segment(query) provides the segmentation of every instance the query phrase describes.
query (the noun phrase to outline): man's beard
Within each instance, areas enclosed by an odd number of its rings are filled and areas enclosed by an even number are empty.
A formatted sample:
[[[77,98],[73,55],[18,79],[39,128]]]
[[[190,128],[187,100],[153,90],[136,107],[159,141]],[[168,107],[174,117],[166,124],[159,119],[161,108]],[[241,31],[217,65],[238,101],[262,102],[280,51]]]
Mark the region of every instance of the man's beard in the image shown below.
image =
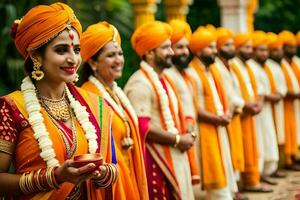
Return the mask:
[[[243,60],[244,61],[246,61],[250,59],[252,55],[251,54],[243,53],[245,52],[240,52],[239,55]]]
[[[155,65],[160,68],[163,69],[167,68],[171,68],[172,66],[171,56],[166,56],[164,59],[160,57],[156,56],[154,60]]]
[[[175,54],[172,58],[172,63],[177,66],[181,68],[182,69],[186,69],[188,66],[192,58],[191,53],[190,56],[176,55]]]
[[[266,62],[267,58],[261,58],[257,57],[256,59],[258,63],[263,64]]]
[[[212,64],[215,62],[215,56],[208,56],[201,54],[200,57],[201,60],[206,67],[210,67],[208,66]]]
[[[291,52],[287,52],[286,50],[285,55],[290,59],[292,59],[296,54],[297,53]]]
[[[226,59],[227,60],[231,59],[235,57],[235,52],[228,52],[221,50],[219,52],[220,56]]]
[[[278,63],[281,63],[282,57],[280,56],[274,56],[270,55],[270,58]]]

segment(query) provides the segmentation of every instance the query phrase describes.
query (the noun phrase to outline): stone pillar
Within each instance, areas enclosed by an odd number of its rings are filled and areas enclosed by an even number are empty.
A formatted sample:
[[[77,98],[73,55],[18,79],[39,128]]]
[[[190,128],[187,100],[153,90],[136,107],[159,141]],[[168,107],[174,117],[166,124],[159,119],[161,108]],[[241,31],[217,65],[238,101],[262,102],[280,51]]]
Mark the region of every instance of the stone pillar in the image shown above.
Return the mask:
[[[156,2],[156,0],[130,0],[130,2],[132,5],[134,12],[135,24],[135,28],[145,23],[145,22],[154,21],[155,19],[155,13],[157,9]]]
[[[244,32],[253,31],[253,24],[254,20],[253,19],[254,13],[256,10],[258,0],[218,0],[218,2],[221,8],[221,25],[227,28],[229,28],[235,32]]]
[[[187,7],[193,3],[193,0],[164,0],[164,5],[167,17],[167,21],[169,21],[173,19],[178,19],[186,21],[186,15],[187,15],[189,11],[189,7]]]

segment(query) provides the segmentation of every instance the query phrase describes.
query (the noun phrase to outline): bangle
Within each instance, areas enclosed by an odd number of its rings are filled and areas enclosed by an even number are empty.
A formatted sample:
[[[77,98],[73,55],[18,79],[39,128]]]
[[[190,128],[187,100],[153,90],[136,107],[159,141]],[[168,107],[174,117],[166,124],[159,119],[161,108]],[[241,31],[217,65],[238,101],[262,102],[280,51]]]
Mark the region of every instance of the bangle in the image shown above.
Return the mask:
[[[195,134],[196,133],[192,131],[192,132],[189,133],[193,136],[192,137],[196,138],[198,136]]]
[[[173,146],[173,147],[177,147],[180,142],[180,136],[178,133],[175,137],[175,142]]]

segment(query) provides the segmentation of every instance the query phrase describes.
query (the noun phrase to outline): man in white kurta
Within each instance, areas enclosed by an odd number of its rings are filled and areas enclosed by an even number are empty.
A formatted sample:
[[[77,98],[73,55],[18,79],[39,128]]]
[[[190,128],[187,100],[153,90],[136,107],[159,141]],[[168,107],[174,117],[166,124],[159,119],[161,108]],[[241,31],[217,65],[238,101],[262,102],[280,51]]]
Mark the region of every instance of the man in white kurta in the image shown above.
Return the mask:
[[[264,98],[262,111],[256,116],[257,137],[257,141],[262,143],[262,149],[260,149],[262,155],[264,160],[262,168],[261,167],[262,180],[272,184],[275,183],[266,178],[276,171],[278,163],[279,157],[278,146],[275,126],[272,112],[271,98],[277,98],[271,91],[271,87],[266,72],[264,71],[265,63],[269,55],[268,56],[267,35],[263,32],[255,32],[253,35],[253,44],[254,48],[253,59],[248,60],[247,64],[250,77],[252,76],[252,83],[257,96],[263,96]]]
[[[279,147],[279,151],[283,153],[284,146],[285,142],[285,128],[284,107],[284,103],[283,99],[286,95],[287,91],[287,87],[285,78],[284,73],[281,67],[281,61],[283,56],[283,52],[282,47],[283,44],[276,34],[272,33],[268,33],[269,58],[266,62],[265,66],[265,70],[268,75],[269,81],[271,84],[271,88],[275,93],[279,94],[281,98],[276,102],[273,103],[274,117],[277,134],[277,140]],[[273,84],[273,89],[272,87]]]
[[[225,113],[224,109],[217,90],[214,79],[209,67],[214,61],[217,52],[216,49],[216,38],[213,33],[206,29],[198,28],[193,34],[190,43],[190,48],[193,53],[194,58],[187,70],[188,75],[194,79],[196,83],[198,95],[197,98],[197,104],[200,109],[198,110],[199,122],[203,124],[207,123],[216,127],[220,146],[212,147],[216,149],[220,148],[222,164],[225,171],[226,186],[221,188],[215,188],[206,189],[207,195],[207,199],[217,200],[226,199],[232,199],[233,193],[237,192],[237,185],[235,179],[232,163],[230,152],[230,147],[227,133],[226,126],[230,121],[231,118],[229,113]],[[209,88],[208,90],[212,92],[212,96],[213,102],[205,102],[205,97],[207,90],[203,86],[203,76],[201,79],[200,73],[204,73],[207,81],[208,79]],[[212,103],[216,110],[215,113],[210,112],[208,107],[205,106]],[[201,125],[200,127],[201,135],[199,140],[202,140],[208,132],[202,132]],[[202,156],[201,158],[201,162],[207,162]],[[207,180],[203,180],[204,188]],[[206,173],[211,173],[208,168]],[[205,177],[206,171],[202,171]]]
[[[146,148],[145,157],[149,194],[150,199],[194,199],[189,161],[188,156],[186,151],[194,145],[194,138],[192,134],[180,132],[178,100],[171,86],[164,78],[160,76],[164,68],[172,66],[171,58],[173,55],[170,38],[171,32],[171,28],[168,24],[157,21],[153,21],[145,24],[136,29],[132,37],[132,45],[138,55],[144,59],[140,64],[140,69],[131,76],[124,89],[136,112],[139,118],[140,126],[140,132],[144,135]],[[150,38],[157,38],[150,42]]]
[[[197,161],[192,164],[191,163],[192,177],[193,184],[200,183],[200,173],[199,169],[200,163],[200,157],[198,138],[199,132],[197,124],[196,108],[193,99],[193,90],[191,85],[187,79],[186,75],[184,71],[187,67],[189,63],[189,58],[190,54],[189,49],[189,40],[191,36],[192,32],[190,28],[189,24],[184,21],[175,19],[169,22],[170,26],[172,26],[173,31],[171,36],[172,48],[174,52],[172,59],[173,66],[169,69],[165,69],[163,73],[164,75],[172,84],[174,90],[178,96],[182,109],[184,117],[185,128],[187,132],[191,132],[195,133],[196,141],[194,147],[189,150],[189,154],[194,154],[193,158],[194,157],[198,158]]]

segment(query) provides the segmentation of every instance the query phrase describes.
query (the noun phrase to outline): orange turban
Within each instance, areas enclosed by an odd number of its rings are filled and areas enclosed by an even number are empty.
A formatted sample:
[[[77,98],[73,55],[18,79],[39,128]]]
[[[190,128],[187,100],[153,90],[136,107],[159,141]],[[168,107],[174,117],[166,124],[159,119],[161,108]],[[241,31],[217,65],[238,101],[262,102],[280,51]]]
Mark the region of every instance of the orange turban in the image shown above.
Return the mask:
[[[281,39],[274,33],[270,32],[267,33],[268,47],[271,49],[276,49],[282,47],[283,43]]]
[[[231,38],[233,38],[233,34],[231,30],[228,29],[223,27],[219,27],[218,29],[217,27],[217,48],[219,49]]]
[[[28,56],[28,51],[37,49],[38,48],[56,36],[68,26],[66,25],[71,25],[78,33],[80,36],[82,30],[80,22],[76,18],[74,14],[72,9],[67,5],[62,3],[54,3],[49,6],[47,5],[41,5],[31,8],[21,20],[17,28],[17,31],[15,37],[15,43],[18,50],[22,56],[26,59]]]
[[[171,42],[174,44],[178,42],[178,41],[184,37],[188,40],[189,40],[192,34],[191,28],[190,28],[189,24],[182,20],[174,19],[170,21],[169,24],[172,27],[173,31],[173,32],[171,36]]]
[[[279,37],[283,42],[284,45],[297,45],[296,37],[295,36],[292,32],[285,30],[281,32],[280,32],[278,36],[279,36]]]
[[[170,25],[166,23],[158,21],[153,21],[144,24],[137,28],[134,32],[131,38],[131,42],[134,49],[139,56],[143,56],[146,52],[150,50],[158,47],[165,41],[169,39],[170,39],[172,33],[172,29]]]
[[[252,41],[251,34],[245,33],[239,33],[234,36],[234,41],[236,48],[239,48],[247,43],[247,42]]]
[[[268,45],[268,39],[266,33],[262,31],[258,30],[259,31],[254,31],[252,34],[253,47],[256,47],[260,45]]]
[[[298,31],[297,35],[296,33],[296,38],[298,46],[300,47],[300,31]]]
[[[199,27],[192,35],[190,41],[190,49],[194,54],[199,51],[200,51],[211,44],[214,40],[215,42],[217,38],[215,32],[208,30],[208,29],[203,27]]]
[[[81,55],[84,61],[86,61],[97,53],[104,45],[110,41],[114,41],[118,43],[120,46],[121,42],[121,39],[119,33],[116,28],[112,25],[104,21],[96,24],[90,25],[85,32],[83,32],[80,42],[81,42]]]

